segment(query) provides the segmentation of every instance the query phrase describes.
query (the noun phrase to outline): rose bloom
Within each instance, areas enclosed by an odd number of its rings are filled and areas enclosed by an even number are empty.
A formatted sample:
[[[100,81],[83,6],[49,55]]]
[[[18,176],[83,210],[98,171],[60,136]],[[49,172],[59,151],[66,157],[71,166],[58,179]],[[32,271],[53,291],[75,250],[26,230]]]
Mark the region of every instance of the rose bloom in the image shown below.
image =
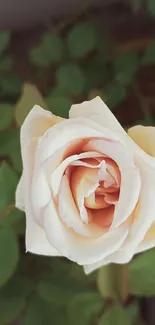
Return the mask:
[[[23,166],[23,173],[16,192],[16,206],[20,209],[25,211],[26,217],[26,250],[33,253],[54,256],[63,256],[83,266],[86,274],[105,264],[112,263],[126,263],[132,258],[134,254],[155,246],[155,157],[155,128],[151,127],[136,126],[128,130],[128,135],[111,112],[98,96],[94,99],[72,106],[69,113],[69,120],[58,117],[36,105],[30,112],[21,128],[21,146]]]

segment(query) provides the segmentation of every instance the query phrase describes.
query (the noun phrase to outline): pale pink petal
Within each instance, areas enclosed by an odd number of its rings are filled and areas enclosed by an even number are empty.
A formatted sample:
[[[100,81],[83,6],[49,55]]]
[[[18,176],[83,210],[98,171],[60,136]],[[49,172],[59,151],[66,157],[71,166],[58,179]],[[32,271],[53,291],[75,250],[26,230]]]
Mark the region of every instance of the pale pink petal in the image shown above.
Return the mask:
[[[25,200],[24,195],[25,197],[24,181],[24,175],[23,173],[18,184],[17,189],[16,187],[15,200],[15,204],[17,208],[23,211],[25,210]]]
[[[65,159],[53,172],[51,176],[51,188],[53,192],[54,197],[56,197],[58,194],[61,181],[63,175],[66,169],[69,165],[89,165],[83,162],[74,162],[80,159],[96,157],[99,156],[99,157],[102,155],[95,152],[88,152],[90,153],[84,152],[84,153],[73,155]],[[50,161],[52,167],[52,162],[53,158],[52,159],[52,156]]]
[[[142,186],[138,205],[133,214],[131,221],[130,230],[128,235],[122,246],[118,251],[108,257],[107,259],[109,262],[120,263],[128,263],[131,259],[135,253],[142,251],[149,248],[153,247],[154,240],[153,235],[154,231],[151,232],[151,237],[147,236],[147,233],[151,228],[154,223],[155,219],[155,206],[154,202],[155,184],[155,171],[141,161],[139,161],[141,173]],[[146,237],[148,241],[145,241],[145,235]]]
[[[142,242],[140,242],[140,243],[137,250],[136,249],[136,253],[138,253],[154,247],[155,245],[155,222],[153,222],[153,223],[150,227],[145,236]]]
[[[89,101],[82,102],[81,104],[72,105],[69,113],[69,117],[71,118],[75,118],[84,117],[96,122],[103,127],[113,131],[121,140],[123,142],[128,146],[128,150],[131,150],[132,152],[137,154],[142,159],[146,162],[155,167],[155,163],[153,159],[149,159],[151,158],[129,137],[118,121],[109,109],[101,99],[101,98],[97,96],[97,97]],[[108,138],[108,133],[107,136]]]
[[[87,210],[85,209],[84,202],[85,197],[89,196],[89,195],[95,191],[99,184],[98,181],[99,181],[98,176],[98,170],[97,168],[77,167],[76,168],[71,177],[71,183],[70,181],[72,193],[75,201],[78,207],[80,212],[81,218],[83,222],[88,223],[89,219],[87,214]]]
[[[70,119],[71,118],[84,117],[91,119],[104,127],[111,129],[119,135],[124,136],[125,132],[123,128],[109,109],[99,96],[89,101],[86,101],[79,104],[72,105],[69,114]]]
[[[84,146],[84,150],[88,151],[96,148],[98,152],[104,153],[115,161],[119,167],[121,174],[121,179],[120,194],[118,203],[116,203],[114,218],[113,222],[112,227],[117,227],[128,218],[134,209],[137,203],[140,193],[141,181],[139,173],[139,169],[135,166],[134,161],[134,157],[130,153],[127,147],[120,142],[101,140],[91,140]]]
[[[70,188],[70,186],[68,178],[64,175],[62,178],[59,194],[59,198],[58,205],[59,214],[61,218],[67,227],[71,228],[78,234],[82,236],[86,236],[88,237],[92,236],[95,237],[100,236],[103,232],[103,230],[90,224],[86,225],[86,224],[82,222],[79,212],[74,202]]]
[[[36,148],[37,142],[36,138],[28,144],[23,150],[23,156],[24,178],[25,202],[26,224],[26,251],[28,251],[36,254],[51,255],[51,256],[60,255],[52,246],[47,239],[44,229],[38,225],[33,209],[31,202],[31,183],[33,171],[34,161],[34,153]]]
[[[55,124],[63,120],[62,118],[57,117],[50,112],[44,109],[37,105],[35,105],[27,116],[21,128],[21,147],[25,146],[33,137],[39,137],[43,135],[45,131]]]
[[[142,185],[140,194],[139,201],[131,226],[131,227],[127,241],[124,244],[122,249],[126,251],[128,251],[128,249],[132,256],[133,255],[139,244],[144,240],[145,236],[155,220],[155,206],[154,202],[155,184],[155,170],[151,169],[151,168],[140,161],[138,162],[137,162],[140,168],[141,172],[141,177]]]
[[[106,265],[110,263],[104,259],[105,260],[102,260],[98,262],[92,264],[86,265],[84,265],[84,271],[86,275],[87,275],[101,267]]]
[[[39,145],[37,149],[36,157],[39,164],[43,163],[57,151],[65,147],[73,141],[78,140],[86,140],[92,138],[103,138],[114,139],[118,141],[118,137],[110,130],[104,128],[99,125],[88,119],[82,119],[78,118],[80,119],[75,119],[65,120],[60,123],[55,125],[51,128],[45,132],[45,133],[39,140]]]
[[[116,229],[103,233],[103,235],[95,239],[77,235],[70,228],[66,227],[60,218],[59,214],[52,200],[45,209],[44,216],[44,226],[47,237],[53,247],[62,255],[76,262],[81,265],[95,263],[105,258],[110,254],[117,250],[121,246],[125,239],[128,233],[128,223],[124,223],[124,225]]]

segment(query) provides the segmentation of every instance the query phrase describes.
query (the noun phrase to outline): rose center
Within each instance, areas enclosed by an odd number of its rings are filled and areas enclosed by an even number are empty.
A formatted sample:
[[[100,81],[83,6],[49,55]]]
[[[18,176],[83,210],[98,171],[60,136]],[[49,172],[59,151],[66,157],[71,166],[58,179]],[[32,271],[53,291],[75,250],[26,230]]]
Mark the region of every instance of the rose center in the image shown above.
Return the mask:
[[[112,159],[108,158],[99,158],[95,159],[84,159],[74,165],[71,172],[70,180],[70,184],[72,192],[73,197],[76,205],[79,210],[87,212],[88,218],[83,221],[89,223],[93,223],[101,227],[106,228],[110,226],[113,220],[114,212],[114,208],[119,198],[120,186],[120,173],[119,169],[117,165]]]

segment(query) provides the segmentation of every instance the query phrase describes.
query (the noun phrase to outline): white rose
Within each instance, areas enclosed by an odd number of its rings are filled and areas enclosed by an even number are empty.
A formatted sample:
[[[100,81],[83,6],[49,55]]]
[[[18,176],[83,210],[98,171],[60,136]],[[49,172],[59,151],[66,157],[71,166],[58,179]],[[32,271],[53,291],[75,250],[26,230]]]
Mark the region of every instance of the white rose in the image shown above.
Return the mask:
[[[68,119],[63,119],[55,116],[38,106],[34,107],[27,117],[21,129],[21,146],[23,165],[23,173],[16,192],[16,206],[26,212],[26,247],[27,251],[38,254],[54,256],[63,256],[84,266],[85,272],[88,273],[103,265],[111,262],[118,263],[127,263],[135,253],[155,246],[155,159],[149,155],[155,153],[153,142],[155,138],[155,128],[136,127],[129,129],[129,137],[110,111],[100,98],[96,98],[78,105],[72,105]],[[144,149],[149,150],[148,154],[141,149],[135,142],[139,143]]]

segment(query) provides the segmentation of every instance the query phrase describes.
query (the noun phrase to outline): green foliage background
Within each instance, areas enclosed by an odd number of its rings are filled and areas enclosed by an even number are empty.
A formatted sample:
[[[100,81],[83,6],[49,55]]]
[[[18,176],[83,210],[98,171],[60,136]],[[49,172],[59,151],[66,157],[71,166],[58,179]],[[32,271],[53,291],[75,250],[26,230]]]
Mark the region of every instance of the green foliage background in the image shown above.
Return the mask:
[[[143,325],[139,310],[139,297],[149,297],[155,295],[155,250],[153,249],[136,257],[128,266],[129,274],[129,297],[122,307],[116,299],[116,289],[114,284],[108,289],[107,275],[109,266],[85,277],[82,267],[61,258],[51,258],[32,255],[25,252],[24,234],[25,230],[25,217],[23,213],[15,209],[14,204],[15,189],[20,177],[22,169],[19,138],[20,126],[34,104],[38,104],[58,115],[68,118],[68,112],[71,105],[96,96],[100,95],[115,114],[120,104],[123,105],[130,92],[135,91],[140,104],[141,112],[141,119],[143,124],[154,124],[149,105],[139,90],[138,83],[138,73],[143,66],[155,66],[155,43],[151,43],[142,51],[120,51],[114,39],[104,40],[98,25],[89,20],[78,19],[67,26],[59,26],[51,31],[45,30],[42,34],[37,44],[28,50],[28,59],[34,70],[33,84],[21,79],[14,71],[14,59],[11,55],[9,49],[12,37],[10,31],[0,31],[0,325],[10,324],[35,325],[55,324],[64,325]],[[149,0],[147,9],[150,15],[155,19],[155,1]],[[43,80],[46,86],[41,87]]]

